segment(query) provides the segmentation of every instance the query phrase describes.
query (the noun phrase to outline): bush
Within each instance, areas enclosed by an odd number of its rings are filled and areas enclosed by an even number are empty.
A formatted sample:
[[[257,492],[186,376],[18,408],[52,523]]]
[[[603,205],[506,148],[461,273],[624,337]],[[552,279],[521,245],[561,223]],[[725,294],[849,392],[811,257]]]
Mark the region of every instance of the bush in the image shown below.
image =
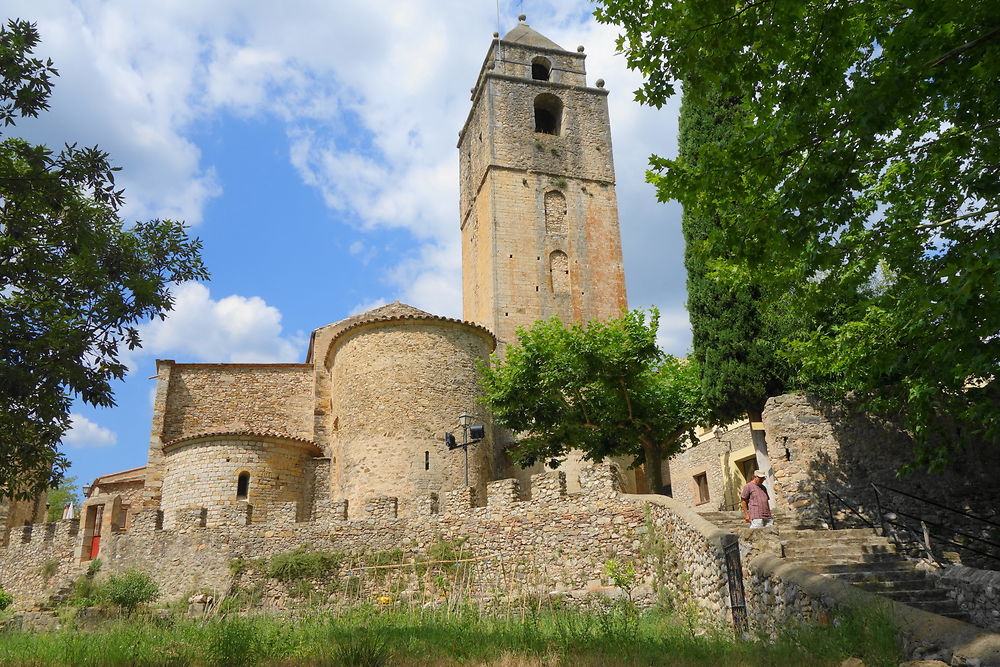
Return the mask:
[[[287,583],[307,579],[321,579],[331,573],[336,573],[339,569],[343,560],[342,554],[331,553],[322,551],[310,551],[308,546],[304,545],[292,551],[274,555],[269,561],[267,573],[269,577]]]
[[[127,571],[120,575],[112,575],[101,588],[101,597],[109,602],[122,608],[132,610],[140,604],[155,601],[160,595],[159,587],[148,574],[137,571]]]
[[[68,601],[73,606],[81,607],[94,606],[98,601],[99,587],[90,576],[82,575],[74,583],[71,594]]]
[[[7,609],[13,602],[14,600],[13,596],[8,593],[1,588],[0,589],[0,611]]]

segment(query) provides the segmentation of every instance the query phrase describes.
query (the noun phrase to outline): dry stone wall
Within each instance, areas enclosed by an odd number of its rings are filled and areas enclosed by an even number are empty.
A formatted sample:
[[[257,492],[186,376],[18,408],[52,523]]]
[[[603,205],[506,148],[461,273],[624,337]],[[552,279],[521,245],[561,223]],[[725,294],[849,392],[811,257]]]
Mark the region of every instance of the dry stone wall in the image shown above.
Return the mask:
[[[745,565],[746,598],[749,623],[752,632],[771,636],[802,623],[811,624],[836,623],[838,615],[850,609],[863,615],[876,610],[887,615],[897,627],[904,655],[910,660],[938,660],[951,665],[1000,665],[1000,635],[958,620],[933,614],[877,596],[842,581],[817,574],[770,554],[750,558]]]
[[[993,570],[984,570],[962,566],[949,566],[938,575],[940,584],[969,616],[973,623],[1000,633],[1000,572]]]

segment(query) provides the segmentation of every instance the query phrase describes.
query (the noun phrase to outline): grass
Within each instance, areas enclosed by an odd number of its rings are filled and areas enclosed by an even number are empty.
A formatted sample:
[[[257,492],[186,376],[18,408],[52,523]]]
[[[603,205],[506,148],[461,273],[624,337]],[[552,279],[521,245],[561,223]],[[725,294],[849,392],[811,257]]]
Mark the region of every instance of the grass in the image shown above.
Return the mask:
[[[895,630],[883,617],[873,613],[840,616],[837,623],[819,627],[791,628],[774,643],[734,640],[725,632],[692,633],[688,624],[674,616],[657,612],[639,613],[625,604],[582,609],[528,609],[504,615],[487,615],[470,606],[451,611],[361,606],[337,615],[328,612],[296,617],[262,616],[230,616],[201,621],[179,618],[164,625],[148,624],[137,618],[113,621],[94,632],[68,630],[46,633],[12,631],[0,634],[0,665],[78,665],[82,666],[153,665],[341,665],[346,667],[496,665],[515,667],[570,665],[577,667],[659,665],[837,665],[847,657],[860,657],[868,667],[899,664],[901,658],[895,645]]]

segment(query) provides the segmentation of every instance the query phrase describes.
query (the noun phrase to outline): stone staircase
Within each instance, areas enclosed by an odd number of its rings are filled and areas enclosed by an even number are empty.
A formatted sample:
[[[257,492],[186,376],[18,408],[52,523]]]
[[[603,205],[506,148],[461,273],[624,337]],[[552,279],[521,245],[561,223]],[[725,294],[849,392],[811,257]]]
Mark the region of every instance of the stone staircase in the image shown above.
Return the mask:
[[[934,580],[899,553],[887,539],[876,535],[869,528],[828,530],[801,524],[791,517],[778,515],[775,522],[782,545],[783,556],[809,570],[838,579],[918,609],[968,622],[969,618],[954,600],[949,599],[945,590],[935,586]],[[702,517],[724,529],[735,532],[746,527],[741,512],[700,512]]]

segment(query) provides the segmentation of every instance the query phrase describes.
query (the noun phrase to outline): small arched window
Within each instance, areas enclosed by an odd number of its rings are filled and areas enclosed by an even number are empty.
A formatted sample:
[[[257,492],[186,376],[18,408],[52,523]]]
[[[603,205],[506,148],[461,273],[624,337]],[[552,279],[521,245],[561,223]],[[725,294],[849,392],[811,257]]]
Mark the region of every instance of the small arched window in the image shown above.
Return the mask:
[[[544,93],[537,96],[534,101],[535,132],[556,135],[560,135],[562,111],[563,106],[561,100],[555,95],[548,93]]]
[[[552,293],[568,293],[570,290],[570,282],[568,257],[566,253],[560,250],[556,250],[551,253],[549,258],[550,262],[550,285]]]
[[[245,471],[238,474],[236,498],[239,499],[244,500],[248,498],[249,493],[250,473]]]
[[[551,65],[550,60],[541,56],[533,58],[531,66],[532,79],[546,81],[550,80]]]

